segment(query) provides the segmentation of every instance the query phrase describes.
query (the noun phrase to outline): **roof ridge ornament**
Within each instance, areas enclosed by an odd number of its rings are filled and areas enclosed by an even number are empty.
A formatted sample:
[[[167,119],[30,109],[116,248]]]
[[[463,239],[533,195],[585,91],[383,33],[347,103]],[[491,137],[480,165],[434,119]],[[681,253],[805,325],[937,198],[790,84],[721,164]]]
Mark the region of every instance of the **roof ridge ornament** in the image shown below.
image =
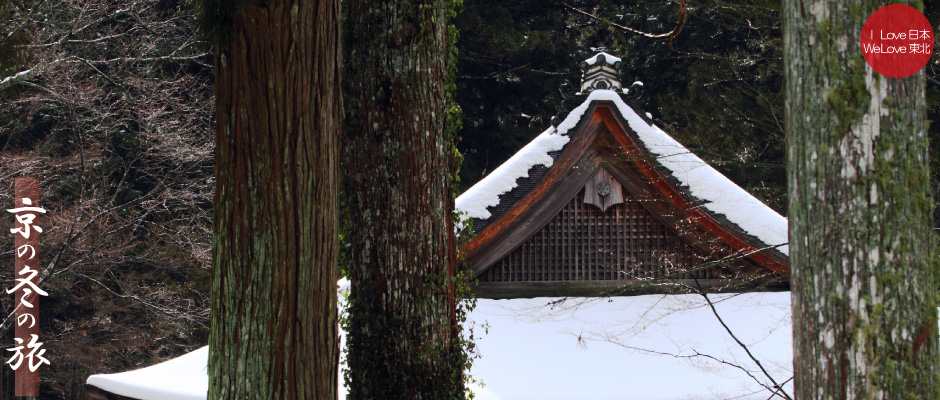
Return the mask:
[[[607,48],[591,48],[597,54],[579,63],[582,71],[581,84],[576,93],[570,82],[563,82],[559,89],[562,99],[559,109],[558,115],[551,119],[552,126],[556,127],[569,115],[572,110],[585,101],[590,93],[596,90],[613,90],[649,124],[653,124],[651,119],[637,107],[637,101],[641,98],[643,91],[643,82],[635,81],[628,89],[624,89],[621,83],[620,75],[623,64],[622,59],[606,52]]]
[[[578,94],[586,95],[596,89],[617,91],[622,90],[620,79],[620,70],[622,66],[621,59],[602,51],[592,57],[582,62],[580,65],[582,72],[580,91]]]

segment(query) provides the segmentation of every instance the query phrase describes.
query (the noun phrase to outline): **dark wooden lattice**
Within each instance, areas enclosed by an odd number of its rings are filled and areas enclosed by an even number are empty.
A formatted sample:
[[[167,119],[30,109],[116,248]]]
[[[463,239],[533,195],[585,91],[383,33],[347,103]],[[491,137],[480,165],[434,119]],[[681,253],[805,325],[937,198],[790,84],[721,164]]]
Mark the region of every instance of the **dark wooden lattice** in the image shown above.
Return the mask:
[[[593,205],[584,203],[583,188],[552,220],[524,243],[479,276],[482,282],[591,281],[630,280],[671,277],[679,279],[717,279],[721,269],[700,270],[690,273],[682,272],[699,266],[710,260],[707,256],[673,231],[652,214],[634,197],[624,192],[624,203],[611,206],[605,213]]]

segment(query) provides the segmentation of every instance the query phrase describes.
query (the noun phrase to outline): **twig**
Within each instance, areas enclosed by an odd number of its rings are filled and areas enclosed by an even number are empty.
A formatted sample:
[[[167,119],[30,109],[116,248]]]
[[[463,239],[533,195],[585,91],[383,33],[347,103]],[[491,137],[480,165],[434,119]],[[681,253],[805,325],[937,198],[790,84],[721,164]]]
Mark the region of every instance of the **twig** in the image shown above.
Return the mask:
[[[674,29],[668,32],[660,34],[655,34],[642,31],[615,23],[607,19],[601,18],[571,6],[565,3],[564,6],[574,11],[598,21],[606,22],[613,26],[630,33],[636,35],[656,40],[668,40],[669,49],[673,49],[672,40],[679,34],[687,19],[687,7],[685,1],[680,1],[680,11],[676,26]]]
[[[767,379],[769,379],[778,390],[773,393],[772,397],[780,392],[785,399],[792,400],[790,396],[786,392],[782,390],[782,385],[778,384],[767,370],[763,366],[759,360],[752,354],[747,346],[740,340],[736,336],[730,328],[723,320],[719,314],[705,291],[699,286],[699,290],[698,293],[705,299],[711,310],[724,329],[745,352],[748,356],[761,370]],[[698,279],[695,279],[696,284],[698,284]]]
[[[769,400],[773,398],[776,395],[777,391],[781,391],[783,387],[783,385],[785,385],[792,380],[793,380],[793,377],[792,376],[785,381],[778,387],[777,386],[777,390],[772,393],[770,397],[767,398],[767,400]]]

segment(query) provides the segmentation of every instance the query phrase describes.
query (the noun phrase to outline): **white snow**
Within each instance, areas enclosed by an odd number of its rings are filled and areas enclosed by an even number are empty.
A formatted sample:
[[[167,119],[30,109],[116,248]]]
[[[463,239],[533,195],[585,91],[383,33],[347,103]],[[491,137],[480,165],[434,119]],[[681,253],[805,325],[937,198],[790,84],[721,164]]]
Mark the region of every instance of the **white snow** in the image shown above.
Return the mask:
[[[22,71],[11,76],[9,76],[0,81],[0,87],[15,79],[25,76],[33,72],[35,68],[36,67],[26,70]]]
[[[764,379],[755,365],[726,332],[700,295],[648,295],[632,297],[598,298],[568,298],[562,304],[547,305],[558,300],[553,298],[505,300],[480,299],[468,319],[475,324],[476,343],[481,357],[475,360],[470,375],[483,383],[471,385],[479,400],[572,399],[765,399],[770,396],[742,371],[705,357],[693,357],[696,352],[741,365]],[[792,337],[790,292],[709,295],[720,316],[779,383],[792,377]],[[113,393],[144,400],[206,399],[208,385],[206,370],[208,351],[204,348],[155,366],[125,373],[94,375],[86,382]],[[340,398],[345,398],[345,388],[340,384]],[[792,382],[783,386],[792,395]],[[479,325],[488,324],[487,334]]]
[[[604,55],[606,63],[613,66],[617,62],[622,62],[621,58],[611,55],[605,52],[601,52],[584,61],[589,65],[594,65],[597,63],[599,55]]]
[[[554,128],[550,128],[539,135],[512,157],[456,199],[455,208],[458,212],[463,211],[467,217],[485,219],[491,216],[490,212],[485,209],[490,206],[496,206],[499,202],[499,195],[510,191],[517,186],[516,179],[523,177],[527,177],[529,169],[540,164],[549,167],[554,163],[548,152],[556,150],[560,150],[570,139],[562,134],[557,134]]]
[[[92,375],[87,379],[86,383],[115,394],[133,398],[147,400],[151,399],[172,400],[202,400],[206,398],[208,389],[207,361],[208,357],[208,345],[192,352],[171,360],[145,368],[121,373]]]
[[[456,200],[456,210],[465,212],[468,217],[486,219],[492,215],[485,208],[499,204],[499,196],[515,188],[517,178],[526,177],[531,167],[540,164],[550,168],[552,161],[547,151],[560,150],[568,141],[567,132],[578,124],[591,102],[596,101],[611,101],[616,105],[622,116],[661,165],[670,171],[679,181],[688,186],[692,195],[707,202],[703,207],[715,213],[723,215],[730,221],[770,246],[776,246],[783,254],[788,254],[788,232],[786,219],[718,172],[655,125],[649,125],[612,90],[596,90],[591,92],[586,101],[574,109],[558,127],[556,132],[551,128],[545,131],[492,173],[469,189]]]
[[[728,398],[757,391],[759,387],[740,371],[703,358],[684,359],[627,349],[625,346],[678,355],[689,355],[695,351],[735,361],[755,370],[697,295],[651,296],[609,298],[572,298],[552,309],[544,306],[555,299],[496,300],[480,299],[469,320],[490,325],[487,334],[477,327],[476,342],[482,357],[476,360],[470,375],[484,384],[471,385],[479,400],[506,399],[639,399]],[[788,292],[712,296],[721,315],[734,331],[781,381],[788,378],[792,355]],[[205,399],[208,385],[206,370],[208,351],[204,348],[158,365],[130,372],[91,376],[87,383],[114,393],[144,400]],[[766,399],[768,394],[759,393],[742,399]],[[578,345],[578,335],[587,340],[586,347]],[[619,342],[624,346],[608,343],[605,339]],[[341,387],[341,399],[346,391]]]
[[[516,180],[523,177],[528,177],[528,170],[537,165],[551,166],[553,161],[548,152],[562,149],[570,139],[567,135],[568,131],[574,128],[578,123],[590,104],[591,95],[586,101],[571,111],[567,117],[555,128],[551,127],[539,135],[503,164],[465,192],[455,200],[455,211],[465,213],[466,217],[485,219],[489,218],[492,214],[485,208],[499,204],[499,196],[510,191],[517,186]]]
[[[726,333],[700,295],[650,296],[599,298],[571,298],[553,309],[545,305],[558,299],[496,300],[480,299],[476,309],[469,315],[472,321],[489,324],[488,333],[476,339],[481,358],[475,360],[471,376],[482,381],[491,397],[479,396],[478,399],[696,399],[765,399],[771,396],[740,370],[704,357],[678,358],[674,356],[689,356],[698,352],[740,364],[755,372],[758,368]],[[780,383],[792,376],[792,354],[789,292],[710,296],[723,319]],[[792,383],[784,387],[792,395]]]

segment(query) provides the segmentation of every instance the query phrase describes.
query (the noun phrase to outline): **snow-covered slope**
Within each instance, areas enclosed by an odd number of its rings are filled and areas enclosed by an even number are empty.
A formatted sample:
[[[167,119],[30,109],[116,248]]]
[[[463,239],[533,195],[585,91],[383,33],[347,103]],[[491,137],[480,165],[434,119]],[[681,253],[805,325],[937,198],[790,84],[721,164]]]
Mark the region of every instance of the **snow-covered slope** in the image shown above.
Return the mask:
[[[705,358],[677,358],[652,352],[688,356],[695,351],[736,361],[754,370],[746,356],[724,331],[698,295],[650,295],[604,299],[569,298],[562,305],[546,306],[557,299],[490,300],[481,298],[469,319],[479,324],[488,323],[488,335],[477,328],[477,344],[482,358],[475,360],[471,375],[486,386],[474,385],[478,400],[507,399],[723,399],[756,391],[761,388],[742,372]],[[713,300],[725,321],[781,381],[788,378],[792,350],[789,320],[789,292],[714,296]],[[208,386],[206,370],[208,351],[204,348],[158,365],[124,373],[93,375],[86,382],[116,394],[144,400],[205,399]],[[765,399],[769,395],[761,393],[741,399]],[[605,336],[622,344],[618,345],[596,340]],[[579,344],[578,336],[588,341]]]

